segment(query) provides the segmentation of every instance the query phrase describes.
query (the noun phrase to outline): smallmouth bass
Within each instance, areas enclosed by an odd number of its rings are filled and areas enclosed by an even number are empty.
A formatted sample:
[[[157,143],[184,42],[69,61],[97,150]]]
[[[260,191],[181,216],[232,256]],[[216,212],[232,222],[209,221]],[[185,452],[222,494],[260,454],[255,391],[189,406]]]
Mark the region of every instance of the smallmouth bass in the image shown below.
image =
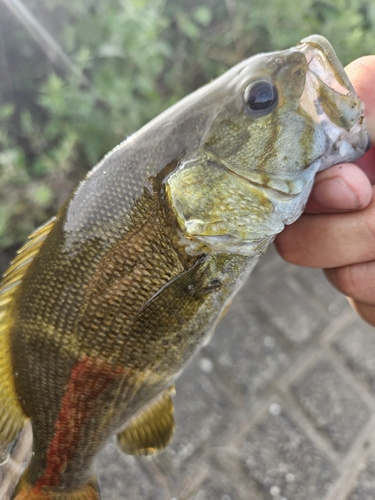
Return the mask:
[[[16,500],[85,500],[100,498],[92,468],[94,459],[108,438],[117,432],[119,447],[128,454],[149,454],[164,448],[173,436],[173,383],[189,359],[210,337],[222,313],[277,233],[299,217],[307,200],[316,173],[336,163],[354,160],[364,153],[368,145],[362,105],[327,40],[313,35],[289,50],[255,56],[239,64],[214,81],[177,103],[109,153],[84,179],[56,217],[34,232],[11,264],[0,286],[0,447],[6,447],[30,420],[33,431],[33,457],[17,488]]]

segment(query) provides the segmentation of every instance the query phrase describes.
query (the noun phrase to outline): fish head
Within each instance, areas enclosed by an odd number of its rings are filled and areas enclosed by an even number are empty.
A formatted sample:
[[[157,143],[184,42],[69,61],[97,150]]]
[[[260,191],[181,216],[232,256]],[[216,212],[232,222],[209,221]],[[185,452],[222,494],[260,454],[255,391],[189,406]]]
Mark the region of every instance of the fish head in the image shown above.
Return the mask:
[[[369,145],[364,116],[364,105],[357,96],[342,66],[328,41],[321,36],[313,35],[303,40],[295,47],[288,50],[255,56],[233,68],[212,84],[211,92],[220,103],[216,107],[210,124],[196,153],[180,163],[179,168],[166,180],[167,194],[182,234],[181,241],[188,253],[213,252],[225,252],[253,255],[262,253],[278,232],[300,216],[310,193],[316,173],[342,161],[353,161],[365,153]]]

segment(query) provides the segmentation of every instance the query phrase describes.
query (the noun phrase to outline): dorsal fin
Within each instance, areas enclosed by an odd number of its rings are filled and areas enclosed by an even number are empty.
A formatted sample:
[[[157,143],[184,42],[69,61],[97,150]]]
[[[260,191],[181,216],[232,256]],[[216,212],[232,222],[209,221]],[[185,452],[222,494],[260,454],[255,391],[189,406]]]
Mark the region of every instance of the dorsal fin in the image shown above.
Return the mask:
[[[0,450],[13,440],[24,425],[27,418],[20,406],[14,384],[14,375],[11,361],[10,344],[10,340],[9,336],[13,321],[13,303],[15,294],[22,282],[24,276],[35,256],[39,251],[43,243],[53,226],[56,218],[52,218],[46,223],[34,231],[28,238],[28,240],[22,248],[18,251],[16,256],[3,276],[0,286]]]

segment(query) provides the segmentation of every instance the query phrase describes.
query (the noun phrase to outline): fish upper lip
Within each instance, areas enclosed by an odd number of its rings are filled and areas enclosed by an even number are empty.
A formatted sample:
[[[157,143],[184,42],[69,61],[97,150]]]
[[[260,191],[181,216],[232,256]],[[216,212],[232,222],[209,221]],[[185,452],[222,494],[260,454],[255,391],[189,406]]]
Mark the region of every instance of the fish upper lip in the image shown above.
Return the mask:
[[[300,99],[300,109],[311,117],[314,122],[321,126],[335,145],[337,141],[353,145],[353,141],[358,135],[360,126],[364,131],[361,135],[360,146],[365,151],[365,128],[361,126],[364,119],[364,106],[356,94],[350,80],[328,41],[319,35],[314,35],[301,41],[297,48],[306,58],[308,65],[306,76],[305,86]]]
[[[354,90],[351,83],[335,53],[332,47],[326,39],[318,35],[313,35],[302,40],[298,45],[297,50],[305,55],[308,64],[309,70],[313,73],[325,84],[333,90],[343,95],[354,94]]]

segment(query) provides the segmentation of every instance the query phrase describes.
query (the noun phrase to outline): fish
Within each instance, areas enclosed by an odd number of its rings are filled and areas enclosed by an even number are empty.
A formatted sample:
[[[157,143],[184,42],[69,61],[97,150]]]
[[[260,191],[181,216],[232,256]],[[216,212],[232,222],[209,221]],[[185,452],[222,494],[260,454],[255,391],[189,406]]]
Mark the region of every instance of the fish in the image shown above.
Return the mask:
[[[98,500],[100,496],[93,465],[96,457],[110,436],[117,434],[117,446],[126,454],[151,454],[163,450],[174,436],[174,382],[193,355],[210,340],[216,325],[264,252],[278,233],[301,216],[317,172],[343,161],[354,161],[370,147],[364,116],[364,108],[327,39],[313,34],[290,49],[252,56],[172,106],[108,153],[84,178],[56,216],[32,233],[4,274],[0,287],[0,448],[9,447],[30,423],[33,435],[32,457],[14,492],[15,500]]]

